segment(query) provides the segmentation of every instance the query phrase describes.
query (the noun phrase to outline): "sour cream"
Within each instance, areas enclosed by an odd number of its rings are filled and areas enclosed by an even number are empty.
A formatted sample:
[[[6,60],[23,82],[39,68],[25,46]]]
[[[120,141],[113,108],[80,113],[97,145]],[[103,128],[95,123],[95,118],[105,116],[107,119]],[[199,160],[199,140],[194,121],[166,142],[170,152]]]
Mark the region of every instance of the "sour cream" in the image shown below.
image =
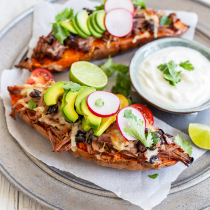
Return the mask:
[[[141,64],[138,71],[138,80],[141,87],[143,91],[151,100],[157,104],[162,105],[166,107],[177,109],[186,109],[196,107],[204,103],[210,99],[210,61],[199,52],[195,50],[185,47],[169,47],[160,50],[148,56]],[[175,86],[170,85],[168,81],[163,78],[163,72],[156,67],[162,64],[167,63],[172,60],[177,64],[189,60],[195,69],[191,71],[186,70],[179,66],[174,70],[183,72],[180,75],[181,81]]]

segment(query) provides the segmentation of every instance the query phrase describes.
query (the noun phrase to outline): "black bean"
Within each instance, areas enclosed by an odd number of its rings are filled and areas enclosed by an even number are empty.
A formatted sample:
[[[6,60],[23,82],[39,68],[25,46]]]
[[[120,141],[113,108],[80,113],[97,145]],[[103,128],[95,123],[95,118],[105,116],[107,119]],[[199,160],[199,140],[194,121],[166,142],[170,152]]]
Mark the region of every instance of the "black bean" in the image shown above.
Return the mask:
[[[150,30],[153,31],[154,31],[155,25],[153,24],[150,25]]]
[[[77,135],[81,135],[79,134],[85,135],[87,133],[85,131],[79,130],[78,129]]]
[[[165,143],[165,141],[163,137],[160,137],[160,139],[161,145]]]
[[[165,132],[161,129],[157,130],[159,131],[156,131],[158,137],[162,136],[164,133]]]
[[[42,92],[36,89],[35,89],[28,95],[33,98],[41,96],[40,95],[41,93]]]
[[[166,133],[164,134],[167,135],[169,138],[172,137],[174,136]]]
[[[155,155],[153,155],[150,159],[149,161],[151,165],[152,164],[153,164],[157,161],[159,161],[159,157]]]
[[[95,48],[94,46],[94,50],[100,49],[100,48],[96,46]]]
[[[48,114],[55,114],[56,113],[58,109],[58,105],[56,104],[57,105],[53,105],[48,108],[47,113]]]
[[[142,153],[146,151],[148,149],[139,141],[137,144],[138,153],[139,152],[141,152]]]
[[[86,143],[91,144],[94,133],[92,133],[88,136],[87,141],[88,142]]]
[[[78,37],[77,35],[71,34],[70,35],[68,38],[73,41],[77,41]]]
[[[75,137],[76,144],[77,143],[81,143],[86,141],[86,137],[83,135],[79,135]]]

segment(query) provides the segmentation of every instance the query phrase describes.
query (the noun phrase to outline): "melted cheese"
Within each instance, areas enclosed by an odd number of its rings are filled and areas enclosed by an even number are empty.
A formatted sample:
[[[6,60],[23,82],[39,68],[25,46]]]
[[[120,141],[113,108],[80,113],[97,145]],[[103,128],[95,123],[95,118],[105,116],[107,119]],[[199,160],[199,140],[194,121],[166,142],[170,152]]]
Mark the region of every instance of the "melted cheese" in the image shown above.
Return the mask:
[[[71,131],[71,149],[74,153],[77,149],[77,147],[75,137],[79,129],[78,124],[74,124]]]
[[[126,146],[127,146],[131,143],[127,141],[126,141],[124,137],[120,134],[121,135],[111,135],[111,139],[112,141],[113,147],[119,151],[124,150],[125,150]]]
[[[24,88],[21,92],[20,94],[24,96],[29,96],[30,93],[35,89],[36,89],[42,92],[43,88],[43,85],[39,84],[33,85],[26,84],[25,83]]]
[[[149,150],[149,149],[144,153],[147,155],[145,155],[147,158],[148,163],[149,162],[151,157],[158,154],[158,149],[153,150]]]
[[[159,23],[159,19],[157,15],[158,14],[147,14],[146,10],[145,12],[144,10],[145,19],[148,20],[152,19],[155,27],[154,28],[154,37],[157,38],[157,35]]]
[[[148,31],[146,31],[140,35],[137,35],[133,38],[132,43],[135,43],[138,39],[147,38],[151,35],[150,34]]]

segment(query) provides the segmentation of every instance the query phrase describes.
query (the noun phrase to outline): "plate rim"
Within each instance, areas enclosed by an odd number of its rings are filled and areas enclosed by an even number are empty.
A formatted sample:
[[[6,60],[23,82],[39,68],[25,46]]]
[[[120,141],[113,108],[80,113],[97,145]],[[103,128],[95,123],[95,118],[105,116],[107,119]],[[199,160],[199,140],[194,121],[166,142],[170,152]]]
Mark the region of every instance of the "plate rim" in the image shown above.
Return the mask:
[[[0,163],[0,171],[3,176],[14,186],[20,191],[34,200],[38,202],[43,206],[52,209],[64,209],[59,207],[58,207],[35,195],[35,194],[28,190],[22,185],[13,178],[5,168],[4,170],[4,166]],[[2,40],[5,35],[17,24],[20,22],[34,11],[34,7],[32,7],[24,12],[12,21],[11,21],[9,25],[4,28],[4,29],[0,31],[0,40]],[[209,177],[210,175],[210,170],[208,170],[209,172],[209,174],[204,175],[202,179],[196,183],[191,186],[195,185],[203,181]],[[203,29],[198,26],[199,27],[196,27],[198,30],[200,32],[209,38],[209,37]],[[176,193],[176,191],[170,190],[170,194],[175,193]],[[50,0],[52,1],[47,0],[48,2],[52,2],[54,0]],[[184,189],[180,189],[183,190],[185,190]],[[187,188],[184,188],[187,189],[188,187]]]

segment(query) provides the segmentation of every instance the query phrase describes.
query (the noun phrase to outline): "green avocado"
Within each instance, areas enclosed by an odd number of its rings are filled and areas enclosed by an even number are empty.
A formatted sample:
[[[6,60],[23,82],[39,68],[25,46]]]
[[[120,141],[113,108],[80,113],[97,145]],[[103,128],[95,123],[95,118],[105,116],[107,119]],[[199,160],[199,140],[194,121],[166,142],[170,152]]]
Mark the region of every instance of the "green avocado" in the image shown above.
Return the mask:
[[[101,30],[97,24],[96,22],[96,18],[97,12],[95,12],[92,14],[91,23],[91,24],[93,28],[97,33],[102,34],[104,33],[104,30]]]
[[[82,32],[88,36],[91,36],[91,34],[88,28],[87,24],[88,16],[88,12],[86,10],[82,10],[77,13],[75,18],[76,22],[76,23],[78,27]]]
[[[85,132],[86,132],[92,128],[88,126],[84,117],[82,120],[82,127]]]
[[[64,89],[62,88],[65,84],[65,82],[58,82],[54,84],[54,85],[47,89],[44,95],[44,100],[47,106],[51,106],[57,104],[58,100],[58,98],[64,94]]]
[[[93,16],[91,15],[93,14],[91,14],[88,19],[88,20],[87,24],[90,31],[92,35],[96,38],[101,38],[102,36],[102,34],[96,32],[92,26],[91,24],[92,20],[91,20]]]
[[[87,96],[91,93],[95,91],[96,91],[96,89],[92,87],[85,87],[85,89],[84,89],[80,92],[79,93],[75,101],[75,105],[77,113],[81,115],[83,114],[81,108],[81,101]]]
[[[80,36],[84,38],[87,38],[89,36],[85,34],[77,25],[75,19],[73,20],[72,21],[73,26],[78,33],[79,35]]]
[[[61,23],[59,24],[68,30],[72,33],[74,34],[78,34],[78,33],[74,27],[72,23],[72,22],[67,21],[69,22],[62,21],[64,22],[59,22]]]
[[[69,91],[66,95],[62,104],[66,104],[65,105],[61,105],[62,109],[61,113],[65,114],[64,115],[64,119],[65,117],[69,120],[67,121],[75,122],[79,117],[79,116],[75,110],[74,107],[75,101],[77,96],[79,92],[78,91],[74,92],[73,91]]]
[[[95,115],[90,111],[87,105],[87,96],[82,100],[81,105],[81,109],[85,118],[85,120],[88,126],[94,129],[98,129],[99,128],[102,121],[102,118]]]
[[[105,22],[105,18],[106,14],[105,10],[101,10],[97,11],[96,15],[95,19],[96,17],[96,23],[100,29],[104,31],[105,32],[106,31]]]

